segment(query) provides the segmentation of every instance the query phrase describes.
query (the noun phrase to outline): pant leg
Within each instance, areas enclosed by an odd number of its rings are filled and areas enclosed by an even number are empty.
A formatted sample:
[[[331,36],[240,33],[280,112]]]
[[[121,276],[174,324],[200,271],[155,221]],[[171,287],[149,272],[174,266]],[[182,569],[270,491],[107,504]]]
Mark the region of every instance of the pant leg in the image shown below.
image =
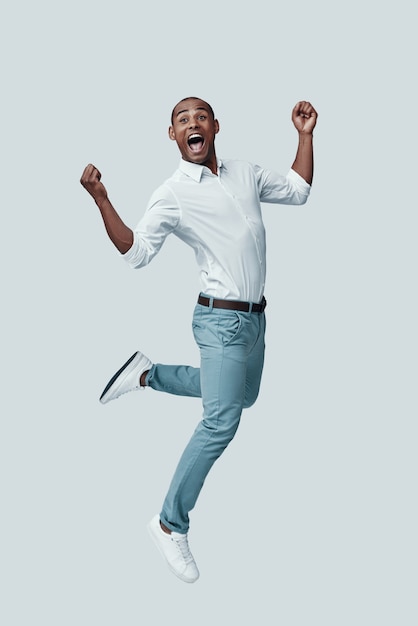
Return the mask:
[[[201,397],[200,374],[200,368],[181,365],[166,365],[157,363],[152,366],[146,378],[146,384],[156,391],[161,391],[175,395],[195,397]]]
[[[155,363],[146,377],[146,384],[157,391],[169,393],[174,395],[194,397],[201,397],[200,368],[182,365],[170,365]],[[257,340],[251,351],[251,358],[248,359],[246,380],[245,387],[244,408],[251,406],[255,401],[258,395],[261,380],[264,358],[265,344],[264,340],[265,334],[265,319],[264,314],[260,316],[260,322]]]
[[[212,465],[225,449],[236,433],[246,398],[246,386],[251,390],[251,398],[256,397],[261,376],[264,351],[260,346],[264,346],[264,315],[212,309],[197,305],[193,321],[193,327],[195,338],[199,346],[201,355],[200,380],[203,409],[203,418],[197,427],[181,457],[171,483],[161,511],[161,519],[168,528],[177,532],[186,533],[189,526],[189,512],[193,509],[205,479]],[[249,385],[246,374],[249,369],[256,374],[256,385]],[[248,362],[255,347],[255,361],[248,369]]]

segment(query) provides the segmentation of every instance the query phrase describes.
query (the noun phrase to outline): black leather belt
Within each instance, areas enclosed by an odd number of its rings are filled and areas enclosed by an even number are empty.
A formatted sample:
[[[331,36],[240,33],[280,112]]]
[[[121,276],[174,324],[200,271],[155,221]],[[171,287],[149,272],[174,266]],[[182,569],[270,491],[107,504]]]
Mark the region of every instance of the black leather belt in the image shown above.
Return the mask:
[[[262,313],[265,309],[267,302],[263,295],[262,301],[259,303],[252,303],[240,301],[227,300],[219,299],[213,299],[213,308],[217,308],[247,312]],[[211,299],[205,296],[199,295],[198,304],[209,307],[211,303]]]

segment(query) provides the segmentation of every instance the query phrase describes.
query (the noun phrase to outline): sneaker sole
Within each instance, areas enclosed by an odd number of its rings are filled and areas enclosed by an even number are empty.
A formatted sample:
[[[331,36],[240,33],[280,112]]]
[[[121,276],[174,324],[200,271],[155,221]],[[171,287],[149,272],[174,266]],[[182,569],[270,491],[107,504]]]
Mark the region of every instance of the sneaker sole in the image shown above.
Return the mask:
[[[107,401],[105,397],[108,393],[116,380],[120,375],[129,365],[139,352],[137,350],[126,362],[114,375],[110,380],[106,386],[99,399],[101,403],[106,403],[106,400]]]

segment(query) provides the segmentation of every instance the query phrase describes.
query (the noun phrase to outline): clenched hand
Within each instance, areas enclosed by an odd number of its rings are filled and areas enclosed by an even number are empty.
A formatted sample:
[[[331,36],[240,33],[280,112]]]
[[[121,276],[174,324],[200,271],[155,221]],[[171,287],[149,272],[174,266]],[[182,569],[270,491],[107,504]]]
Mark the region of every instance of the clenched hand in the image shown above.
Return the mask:
[[[306,134],[311,134],[316,124],[317,119],[318,115],[316,111],[310,102],[304,101],[299,101],[295,106],[292,111],[292,120],[295,126],[299,133]]]
[[[107,190],[106,189],[101,181],[101,173],[94,165],[90,164],[85,167],[85,168],[81,177],[80,182],[83,186],[98,204],[102,201],[108,198]]]

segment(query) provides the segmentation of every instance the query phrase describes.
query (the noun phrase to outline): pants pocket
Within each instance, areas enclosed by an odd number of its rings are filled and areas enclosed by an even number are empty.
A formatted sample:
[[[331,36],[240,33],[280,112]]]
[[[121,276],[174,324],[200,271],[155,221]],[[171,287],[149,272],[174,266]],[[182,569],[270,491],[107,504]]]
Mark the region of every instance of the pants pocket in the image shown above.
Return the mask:
[[[236,338],[239,333],[241,329],[242,323],[242,319],[239,313],[235,311],[232,311],[227,314],[223,314],[219,316],[218,323],[218,336],[223,345],[227,345],[231,343]]]
[[[206,346],[210,346],[214,347],[222,345],[224,346],[230,344],[239,335],[242,325],[241,315],[235,311],[222,312],[216,311],[204,311],[194,315],[192,326],[194,337],[197,343],[201,347]]]

